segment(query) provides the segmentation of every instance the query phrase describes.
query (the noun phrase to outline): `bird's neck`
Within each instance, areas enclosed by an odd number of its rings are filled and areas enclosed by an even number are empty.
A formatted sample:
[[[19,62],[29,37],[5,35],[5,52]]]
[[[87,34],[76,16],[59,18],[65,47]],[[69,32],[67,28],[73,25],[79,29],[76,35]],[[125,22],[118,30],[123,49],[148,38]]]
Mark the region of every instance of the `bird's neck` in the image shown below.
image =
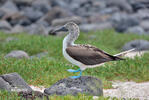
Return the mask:
[[[64,38],[63,43],[63,48],[67,48],[69,46],[74,45],[75,40],[77,39],[79,35],[79,31],[69,31],[69,34]]]

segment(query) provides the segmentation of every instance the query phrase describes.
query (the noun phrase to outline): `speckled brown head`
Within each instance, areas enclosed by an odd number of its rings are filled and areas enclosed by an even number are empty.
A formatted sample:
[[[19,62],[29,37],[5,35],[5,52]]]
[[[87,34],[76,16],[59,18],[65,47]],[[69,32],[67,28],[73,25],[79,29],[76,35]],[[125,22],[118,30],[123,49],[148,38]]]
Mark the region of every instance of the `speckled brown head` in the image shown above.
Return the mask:
[[[78,25],[73,22],[69,22],[67,23],[63,26],[61,28],[57,29],[54,31],[52,32],[60,32],[60,31],[72,33],[79,33],[79,29]]]

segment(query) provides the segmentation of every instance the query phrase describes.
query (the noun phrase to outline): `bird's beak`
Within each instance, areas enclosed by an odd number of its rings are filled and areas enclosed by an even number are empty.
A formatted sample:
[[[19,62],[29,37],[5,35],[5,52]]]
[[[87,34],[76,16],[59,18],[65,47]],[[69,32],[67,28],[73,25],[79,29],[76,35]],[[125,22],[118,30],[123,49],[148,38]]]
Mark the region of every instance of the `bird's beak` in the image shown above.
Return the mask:
[[[53,30],[54,33],[64,31],[62,32],[67,32],[69,30],[67,29],[63,26],[63,27]]]

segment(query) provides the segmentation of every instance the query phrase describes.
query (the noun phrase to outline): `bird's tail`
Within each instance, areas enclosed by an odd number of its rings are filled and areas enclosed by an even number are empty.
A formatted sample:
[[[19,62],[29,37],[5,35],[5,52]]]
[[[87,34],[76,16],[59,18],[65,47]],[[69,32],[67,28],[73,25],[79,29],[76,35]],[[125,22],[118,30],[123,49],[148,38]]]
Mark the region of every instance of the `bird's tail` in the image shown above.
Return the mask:
[[[114,55],[114,56],[119,57],[126,55],[127,53],[137,50],[134,48],[129,50],[128,50]]]

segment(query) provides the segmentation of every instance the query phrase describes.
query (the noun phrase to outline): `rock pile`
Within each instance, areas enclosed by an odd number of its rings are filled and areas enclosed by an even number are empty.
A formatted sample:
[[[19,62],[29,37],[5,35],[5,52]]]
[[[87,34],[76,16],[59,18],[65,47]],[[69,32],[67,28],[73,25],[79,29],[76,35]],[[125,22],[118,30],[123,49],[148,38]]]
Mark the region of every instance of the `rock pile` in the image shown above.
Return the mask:
[[[19,96],[21,97],[21,100],[29,100],[27,99],[31,100],[34,100],[38,98],[39,99],[49,100],[48,96],[45,94],[38,91],[34,91],[24,80],[19,74],[15,72],[16,73],[12,73],[0,75],[0,91],[4,90],[7,91],[12,92],[16,92],[18,95]]]
[[[10,33],[15,33],[26,32],[32,34],[42,34],[47,35],[52,28],[54,26],[61,25],[67,22],[68,21],[73,21],[80,25],[81,30],[84,31],[96,30],[113,28],[117,31],[119,32],[123,32],[141,34],[149,34],[149,1],[147,0],[94,0],[0,0],[0,30]]]

